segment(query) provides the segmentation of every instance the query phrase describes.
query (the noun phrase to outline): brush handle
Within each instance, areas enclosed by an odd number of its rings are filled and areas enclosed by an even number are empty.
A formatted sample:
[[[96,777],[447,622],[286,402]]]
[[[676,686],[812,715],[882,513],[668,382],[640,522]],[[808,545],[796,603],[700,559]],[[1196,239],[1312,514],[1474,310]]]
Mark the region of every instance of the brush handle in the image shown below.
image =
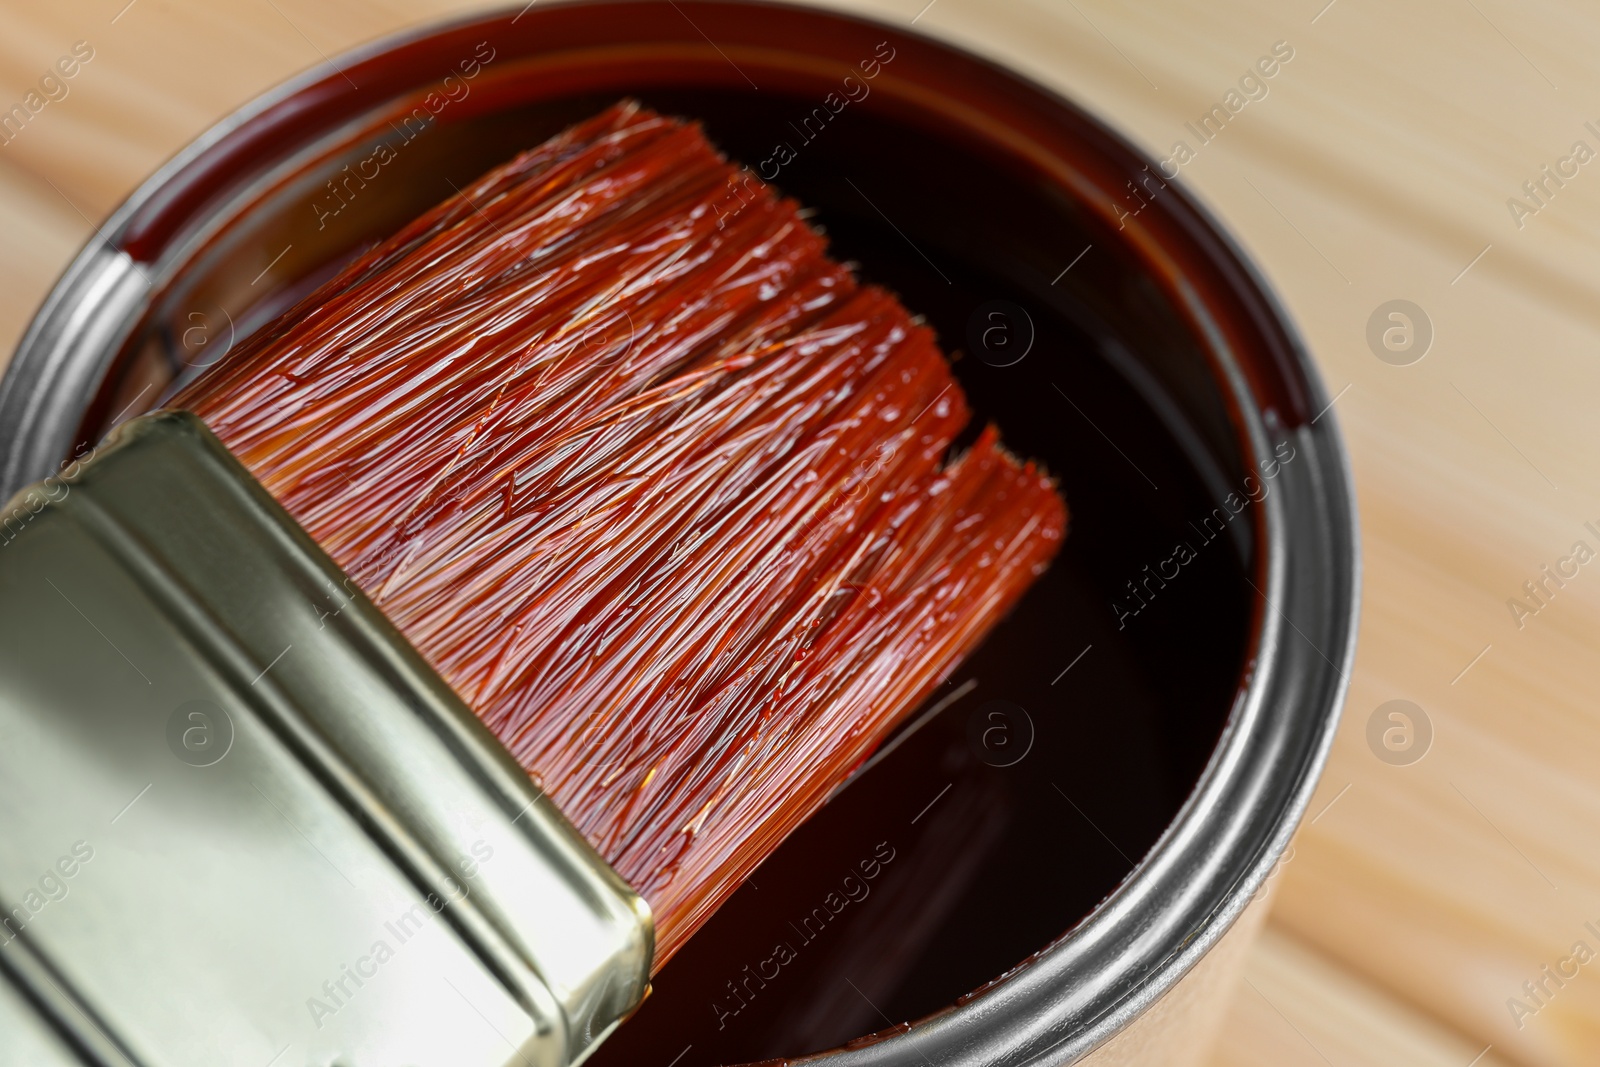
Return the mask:
[[[156,1065],[228,1062],[565,1066],[580,1059],[643,999],[654,945],[649,908],[563,818],[448,687],[256,481],[191,414],[164,412],[132,420],[66,477],[24,490],[0,519],[0,803],[8,814],[0,855],[0,974],[0,1018],[31,1009],[79,1048],[58,1062]]]

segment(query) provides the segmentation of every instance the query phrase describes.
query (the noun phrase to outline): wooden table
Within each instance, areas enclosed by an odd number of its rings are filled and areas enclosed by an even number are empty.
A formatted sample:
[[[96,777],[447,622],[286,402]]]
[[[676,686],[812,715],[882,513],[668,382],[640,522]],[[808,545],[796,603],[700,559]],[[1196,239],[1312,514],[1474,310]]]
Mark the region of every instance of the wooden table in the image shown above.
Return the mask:
[[[991,54],[1088,104],[1162,158],[1182,139],[1197,149],[1180,177],[1229,224],[1283,296],[1316,353],[1354,456],[1367,568],[1361,646],[1344,725],[1322,788],[1280,877],[1275,911],[1221,1032],[1216,1064],[1578,1065],[1600,1062],[1600,981],[1572,956],[1575,941],[1599,954],[1600,832],[1600,569],[1572,558],[1575,541],[1600,550],[1600,422],[1600,292],[1600,165],[1575,158],[1574,141],[1600,152],[1600,11],[1542,0],[1514,6],[1506,0],[1178,0],[1140,4],[1087,0],[866,0],[848,5]],[[449,0],[93,0],[61,5],[2,0],[0,23],[0,108],[10,108],[81,40],[94,54],[0,156],[0,350],[9,350],[53,280],[99,219],[164,159],[220,116],[287,76],[372,37],[477,5]],[[1379,760],[1367,741],[1369,716],[1395,698],[1421,706],[1434,731],[1426,758],[1402,767]],[[1396,298],[1423,308],[1434,338],[1420,362],[1380,358],[1368,341],[1369,318]],[[1294,54],[1203,147],[1190,130],[1279,41]],[[1523,989],[1549,965],[1579,972],[1535,999]],[[1576,571],[1557,586],[1541,568]],[[1530,600],[1523,583],[1543,580],[1545,592]]]

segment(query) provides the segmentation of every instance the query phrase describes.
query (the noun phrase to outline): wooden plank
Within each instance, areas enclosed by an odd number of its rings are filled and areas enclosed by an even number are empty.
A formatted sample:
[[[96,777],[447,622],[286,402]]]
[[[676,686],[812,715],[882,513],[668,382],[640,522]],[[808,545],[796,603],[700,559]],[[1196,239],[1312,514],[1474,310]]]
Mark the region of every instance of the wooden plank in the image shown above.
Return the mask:
[[[1209,1063],[1214,1067],[1364,1067],[1506,1067],[1507,1063],[1492,1046],[1478,1045],[1394,998],[1390,993],[1354,975],[1279,928],[1270,927],[1257,942],[1225,1018]]]
[[[7,236],[0,248],[0,368],[4,365],[32,314],[48,293],[60,272],[92,231],[91,223],[77,214],[43,179],[13,166],[0,153],[0,232]]]

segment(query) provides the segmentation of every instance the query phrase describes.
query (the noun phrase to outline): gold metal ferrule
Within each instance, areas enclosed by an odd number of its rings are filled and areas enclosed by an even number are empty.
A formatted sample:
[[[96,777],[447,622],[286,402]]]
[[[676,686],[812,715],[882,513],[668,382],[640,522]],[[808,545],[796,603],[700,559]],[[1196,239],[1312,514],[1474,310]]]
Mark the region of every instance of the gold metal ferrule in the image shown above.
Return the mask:
[[[0,1064],[59,1065],[346,1067],[568,1067],[582,1059],[644,997],[654,945],[650,909],[578,834],[414,649],[194,416],[163,411],[126,423],[72,476],[18,495],[0,529],[0,1036]]]

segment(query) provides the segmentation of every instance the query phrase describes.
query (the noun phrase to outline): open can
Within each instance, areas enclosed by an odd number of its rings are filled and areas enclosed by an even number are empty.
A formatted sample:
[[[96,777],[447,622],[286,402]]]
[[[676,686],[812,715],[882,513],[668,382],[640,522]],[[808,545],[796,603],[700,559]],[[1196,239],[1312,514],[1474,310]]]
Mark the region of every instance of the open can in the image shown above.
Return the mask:
[[[1264,906],[1263,888],[1309,801],[1336,727],[1357,631],[1358,541],[1350,477],[1327,398],[1304,347],[1261,277],[1179,180],[1070,102],[990,61],[906,30],[819,9],[716,0],[534,4],[399,35],[339,58],[249,103],[177,155],[118,208],[53,289],[0,382],[0,498],[53,474],[119,423],[149,409],[366,248],[489,167],[623,97],[703,122],[711,139],[759,179],[815,208],[834,250],[933,324],[978,412],[1061,477],[1074,522],[1062,560],[927,708],[761,870],[655,983],[654,995],[590,1061],[695,1065],[777,1059],[835,1065],[1190,1064],[1202,1056]],[[60,1044],[60,1063],[99,1063],[96,1041],[50,1013],[39,977],[1,959],[0,1016]],[[845,872],[860,886],[869,863],[885,880],[819,915],[838,930],[830,945],[803,920]],[[786,924],[800,965],[773,971],[770,931]]]

